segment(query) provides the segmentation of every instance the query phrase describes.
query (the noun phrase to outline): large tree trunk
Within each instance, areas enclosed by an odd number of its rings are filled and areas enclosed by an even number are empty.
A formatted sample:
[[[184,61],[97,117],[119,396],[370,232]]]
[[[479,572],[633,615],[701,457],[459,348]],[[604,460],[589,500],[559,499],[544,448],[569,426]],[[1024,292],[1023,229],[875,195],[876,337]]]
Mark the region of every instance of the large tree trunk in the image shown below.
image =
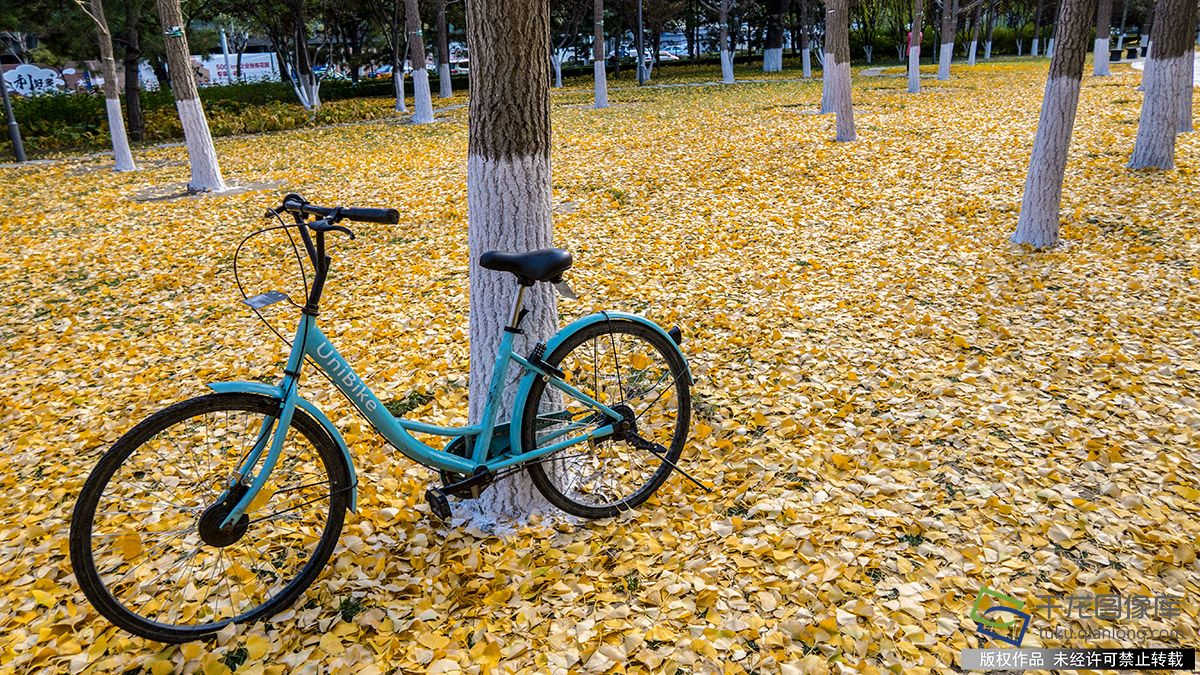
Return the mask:
[[[449,98],[453,96],[452,86],[449,62],[448,31],[446,12],[446,0],[437,0],[437,11],[438,69],[440,93],[440,98]]]
[[[912,9],[913,19],[909,33],[908,62],[908,93],[920,93],[920,75],[919,71],[920,49],[922,38],[924,0],[913,0]]]
[[[734,83],[733,56],[730,50],[729,14],[733,0],[720,0],[719,19],[720,26],[719,33],[719,50],[723,83],[729,84]]]
[[[1055,245],[1058,240],[1060,207],[1064,175],[1075,116],[1077,111],[1091,18],[1094,12],[1096,0],[1064,0],[1057,20],[1058,48],[1051,61],[1050,68],[1016,230],[1011,238],[1012,242],[1043,248]]]
[[[468,203],[468,234],[470,269],[470,367],[469,420],[473,425],[481,420],[497,349],[519,285],[513,275],[481,269],[477,259],[486,250],[528,251],[552,245],[549,81],[550,33],[548,0],[468,0],[466,21],[472,80],[469,102]],[[480,498],[480,509],[485,515],[516,518],[546,504],[524,472],[491,486]],[[552,335],[558,322],[551,286],[539,283],[525,293],[528,313],[513,348],[524,354]],[[510,381],[503,392],[498,414],[507,422],[516,390]]]
[[[783,68],[783,47],[784,29],[783,16],[785,1],[781,0],[769,0],[768,7],[767,27],[765,41],[763,67],[763,72],[781,72]]]
[[[604,26],[604,7],[603,0],[594,0],[593,9],[594,21],[593,44],[592,52],[594,75],[594,107],[598,109],[608,107],[607,85],[606,78],[606,56]]]
[[[1093,76],[1110,76],[1109,59],[1109,36],[1112,8],[1112,0],[1098,0],[1095,29],[1094,56]]]
[[[183,19],[179,0],[156,0],[157,10],[161,25],[166,33],[164,41],[168,64],[168,72],[182,125],[191,169],[191,178],[188,184],[189,191],[202,192],[209,191],[218,192],[226,190],[209,128],[198,94],[190,59],[190,52],[183,28]]]
[[[88,11],[96,27],[101,59],[101,69],[104,79],[103,88],[108,122],[115,160],[115,171],[133,171],[137,168],[134,162],[126,133],[118,91],[117,72],[113,53],[112,38],[105,15],[102,0],[90,0]]]
[[[126,18],[124,32],[124,41],[125,45],[123,59],[125,78],[126,107],[128,114],[128,128],[130,140],[142,141],[144,137],[144,120],[140,100],[139,64],[141,57],[139,26],[142,5],[132,0],[126,0]]]
[[[801,6],[800,12],[802,19],[801,27],[800,44],[802,60],[802,74],[803,78],[808,79],[812,78],[811,54],[810,36],[811,30],[811,3],[815,0],[800,0]]]
[[[836,141],[845,142],[854,141],[856,137],[852,106],[851,87],[851,75],[849,59],[849,0],[827,0],[827,8],[825,28],[824,97],[827,101],[830,110],[836,114]]]
[[[1133,169],[1150,168],[1170,169],[1174,167],[1175,137],[1181,125],[1182,99],[1193,84],[1189,76],[1190,66],[1194,58],[1192,44],[1195,22],[1196,0],[1158,0],[1150,39],[1153,49],[1146,62],[1143,74],[1144,99],[1134,148],[1129,165]]]
[[[955,39],[957,30],[957,22],[958,4],[957,0],[943,0],[943,13],[941,25],[941,43],[940,47],[937,80],[946,80],[950,79],[950,68],[953,55]]]
[[[420,124],[434,122],[430,90],[419,10],[418,0],[405,0],[405,18],[409,51],[408,57],[411,64],[414,93],[414,110],[412,122]]]

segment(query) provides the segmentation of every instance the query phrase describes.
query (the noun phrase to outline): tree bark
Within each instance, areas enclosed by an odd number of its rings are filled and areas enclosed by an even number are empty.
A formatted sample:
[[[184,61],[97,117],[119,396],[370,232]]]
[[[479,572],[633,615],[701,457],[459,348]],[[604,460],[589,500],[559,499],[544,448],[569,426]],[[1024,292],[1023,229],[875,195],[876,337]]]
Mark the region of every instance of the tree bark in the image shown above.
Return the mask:
[[[405,0],[405,18],[409,52],[408,56],[411,64],[414,93],[414,110],[412,122],[419,124],[430,123],[434,121],[428,73],[426,69],[426,59],[418,0]]]
[[[599,109],[608,107],[607,85],[606,78],[606,56],[604,26],[604,5],[603,0],[594,0],[593,7],[593,45],[592,52],[594,76],[594,107]]]
[[[199,99],[187,41],[183,28],[184,24],[179,0],[156,0],[157,10],[161,26],[165,32],[164,45],[168,63],[168,73],[184,132],[191,172],[188,190],[196,192],[219,192],[226,189],[219,166],[215,149],[203,108]]]
[[[849,0],[827,0],[826,6],[824,84],[825,98],[831,111],[836,114],[836,141],[848,142],[856,140],[856,134],[852,108],[851,77],[849,58]]]
[[[943,13],[941,25],[941,43],[940,47],[937,80],[950,80],[950,68],[953,55],[954,45],[957,28],[957,22],[958,4],[957,0],[943,0]]]
[[[1096,0],[1064,0],[1057,22],[1059,48],[1051,60],[1050,68],[1016,230],[1010,239],[1014,242],[1040,248],[1050,247],[1058,243],[1060,206],[1065,169],[1075,116],[1077,111],[1091,18],[1095,10]]]
[[[102,87],[106,106],[107,118],[115,160],[115,171],[133,171],[137,168],[134,162],[126,133],[119,96],[117,73],[113,51],[112,38],[104,11],[102,0],[91,0],[87,10],[95,25],[98,39],[102,74],[105,80]]]
[[[140,99],[139,65],[141,57],[139,26],[142,7],[140,3],[132,0],[126,0],[126,18],[124,32],[124,41],[125,45],[123,59],[125,82],[126,107],[128,114],[128,128],[130,140],[142,141],[144,137],[144,119]]]
[[[307,109],[314,110],[320,106],[319,93],[319,85],[312,69],[311,56],[308,49],[308,35],[303,0],[293,0],[291,4],[292,10],[295,51],[296,75],[299,81],[299,86],[303,94],[302,103]]]
[[[1095,29],[1095,38],[1093,54],[1094,65],[1093,70],[1093,76],[1110,76],[1109,59],[1109,37],[1112,9],[1112,0],[1099,0],[1097,4],[1097,11]]]
[[[440,98],[451,98],[453,94],[449,62],[448,29],[446,14],[446,0],[437,0],[437,13],[438,67]]]
[[[1193,122],[1194,90],[1195,72],[1195,60],[1189,48],[1185,65],[1186,73],[1181,77],[1183,84],[1180,111],[1180,125],[1178,129],[1179,133],[1188,133],[1194,131]]]
[[[784,27],[783,16],[785,1],[781,0],[769,0],[768,7],[767,27],[765,41],[763,67],[763,72],[781,72],[783,68],[783,49]]]
[[[549,82],[550,32],[548,0],[468,0],[466,21],[472,76],[469,104],[468,187],[468,239],[470,266],[470,362],[469,421],[476,424],[481,420],[496,353],[518,286],[513,275],[481,269],[477,261],[485,250],[528,251],[552,245]],[[478,503],[483,517],[518,518],[546,504],[523,472],[494,485],[482,494]],[[550,286],[537,283],[526,292],[527,315],[513,348],[519,353],[527,353],[537,342],[546,340],[554,333],[558,318]],[[515,380],[505,385],[499,409],[502,422],[508,420],[515,393]]]
[[[908,93],[920,93],[920,75],[919,70],[921,39],[924,19],[923,14],[924,0],[913,0],[912,7],[913,19],[909,33],[908,64]]]
[[[1183,100],[1193,85],[1188,73],[1194,58],[1192,46],[1196,11],[1196,0],[1158,0],[1150,39],[1153,49],[1146,62],[1143,74],[1144,99],[1134,148],[1129,165],[1133,169],[1151,168],[1170,169],[1174,167],[1175,137],[1180,128]]]

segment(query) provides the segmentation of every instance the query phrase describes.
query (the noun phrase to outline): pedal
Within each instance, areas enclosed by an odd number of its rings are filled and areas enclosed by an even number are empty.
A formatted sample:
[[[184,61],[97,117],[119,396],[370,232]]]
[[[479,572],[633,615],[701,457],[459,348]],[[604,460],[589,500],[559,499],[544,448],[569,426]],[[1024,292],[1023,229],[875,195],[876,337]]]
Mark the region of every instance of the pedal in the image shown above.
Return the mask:
[[[431,511],[437,518],[447,523],[451,520],[452,512],[450,504],[447,495],[440,489],[435,487],[431,487],[426,490],[425,496]]]

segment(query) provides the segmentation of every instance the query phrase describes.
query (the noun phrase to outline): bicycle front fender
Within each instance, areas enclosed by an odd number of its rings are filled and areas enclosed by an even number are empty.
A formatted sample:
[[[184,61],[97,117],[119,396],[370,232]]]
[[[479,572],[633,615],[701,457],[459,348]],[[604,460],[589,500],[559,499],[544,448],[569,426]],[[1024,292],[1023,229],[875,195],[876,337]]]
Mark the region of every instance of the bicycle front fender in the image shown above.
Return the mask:
[[[645,325],[660,334],[678,353],[684,364],[689,384],[695,383],[687,358],[671,336],[656,323],[640,315],[614,311],[602,311],[583,317],[560,329],[546,344],[546,354],[550,354],[570,335],[591,325],[615,319],[627,320]],[[517,418],[522,412],[535,380],[540,374],[530,371],[521,378],[513,407],[513,418],[510,430],[510,447],[518,450],[517,454],[526,452],[521,443],[521,420]]]
[[[312,403],[301,397],[297,397],[296,405],[315,420],[322,426],[339,449],[352,487],[350,493],[350,510],[357,513],[357,480],[352,459],[348,447],[339,431],[329,418]],[[209,383],[208,387],[218,393],[247,393],[265,396],[282,401],[284,397],[281,389],[277,386],[257,382],[233,381],[231,382]]]

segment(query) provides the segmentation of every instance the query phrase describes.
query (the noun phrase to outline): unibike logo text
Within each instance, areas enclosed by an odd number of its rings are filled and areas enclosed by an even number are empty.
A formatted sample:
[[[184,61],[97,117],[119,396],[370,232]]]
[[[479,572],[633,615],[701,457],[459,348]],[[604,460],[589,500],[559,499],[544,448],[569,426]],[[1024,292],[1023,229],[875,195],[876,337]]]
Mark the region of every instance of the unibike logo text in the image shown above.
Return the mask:
[[[367,411],[374,412],[377,407],[376,401],[369,391],[367,387],[338,356],[336,351],[330,343],[326,341],[319,345],[316,350],[317,356],[340,389],[350,397],[361,408]]]
[[[981,587],[971,609],[969,617],[976,623],[978,632],[983,635],[1019,648],[1026,633],[1031,618],[1030,614],[1024,612],[1025,603],[1005,594],[985,587]]]

